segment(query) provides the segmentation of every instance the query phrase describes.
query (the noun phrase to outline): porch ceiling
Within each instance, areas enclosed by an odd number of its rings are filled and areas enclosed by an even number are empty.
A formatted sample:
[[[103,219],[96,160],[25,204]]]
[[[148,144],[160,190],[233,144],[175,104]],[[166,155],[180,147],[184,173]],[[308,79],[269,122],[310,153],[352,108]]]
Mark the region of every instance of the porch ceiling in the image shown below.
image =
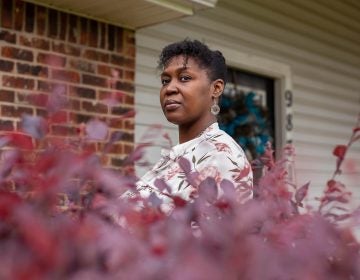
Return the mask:
[[[100,0],[50,0],[26,0],[26,1],[75,14],[125,27],[132,29],[136,29],[171,20],[177,19],[186,16],[192,15],[199,10],[215,7],[217,0]]]

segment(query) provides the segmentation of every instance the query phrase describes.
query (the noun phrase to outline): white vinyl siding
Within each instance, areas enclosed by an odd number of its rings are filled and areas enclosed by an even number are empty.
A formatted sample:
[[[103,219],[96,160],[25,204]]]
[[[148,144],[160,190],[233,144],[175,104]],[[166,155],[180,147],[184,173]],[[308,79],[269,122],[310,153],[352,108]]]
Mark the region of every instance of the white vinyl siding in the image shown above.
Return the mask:
[[[290,70],[294,101],[292,110],[294,126],[292,136],[297,154],[295,159],[296,179],[299,186],[311,180],[310,198],[318,196],[335,169],[335,157],[331,154],[335,145],[347,143],[360,110],[360,2],[353,0],[267,0],[219,0],[216,8],[201,12],[194,16],[138,30],[136,34],[137,51],[136,74],[136,107],[138,111],[136,118],[136,141],[140,139],[141,134],[149,124],[163,123],[175,142],[177,136],[175,127],[167,123],[161,112],[158,95],[160,83],[155,70],[159,52],[166,44],[186,38],[197,39],[221,50],[233,50],[232,55],[226,58],[230,66],[236,58],[231,56],[238,53],[272,62],[276,65],[286,65]],[[354,191],[354,195],[360,202],[360,142],[356,142],[348,154],[349,159],[344,166],[344,175],[338,177]],[[151,156],[156,159],[156,151]],[[357,172],[352,171],[355,165]]]

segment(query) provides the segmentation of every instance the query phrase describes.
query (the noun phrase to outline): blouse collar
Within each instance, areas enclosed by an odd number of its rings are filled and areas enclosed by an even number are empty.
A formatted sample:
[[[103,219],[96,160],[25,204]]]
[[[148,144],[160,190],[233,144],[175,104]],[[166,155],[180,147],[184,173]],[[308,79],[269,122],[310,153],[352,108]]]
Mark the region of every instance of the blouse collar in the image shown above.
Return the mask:
[[[180,144],[178,144],[174,146],[169,150],[170,149],[162,149],[161,151],[161,155],[164,156],[170,156],[170,158],[173,158],[185,153],[184,152],[188,149],[188,147],[192,146],[196,143],[205,138],[210,134],[210,136],[214,132],[218,130],[219,130],[219,126],[217,122],[215,122],[212,124],[203,131],[199,136],[195,138]]]

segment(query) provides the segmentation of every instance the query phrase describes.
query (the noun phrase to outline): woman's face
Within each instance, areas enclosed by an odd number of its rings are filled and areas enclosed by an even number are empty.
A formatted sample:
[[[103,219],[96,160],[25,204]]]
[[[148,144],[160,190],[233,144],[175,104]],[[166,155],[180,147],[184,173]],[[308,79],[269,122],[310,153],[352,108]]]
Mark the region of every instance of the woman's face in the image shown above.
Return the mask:
[[[197,62],[192,58],[190,56],[186,62],[184,56],[175,56],[169,63],[161,74],[161,78],[162,86],[160,92],[160,102],[165,116],[169,122],[179,125],[191,125],[204,122],[204,125],[208,124],[211,117],[210,108],[213,103],[213,96],[215,96],[216,86],[214,86],[216,82],[211,82],[205,69],[200,68]]]

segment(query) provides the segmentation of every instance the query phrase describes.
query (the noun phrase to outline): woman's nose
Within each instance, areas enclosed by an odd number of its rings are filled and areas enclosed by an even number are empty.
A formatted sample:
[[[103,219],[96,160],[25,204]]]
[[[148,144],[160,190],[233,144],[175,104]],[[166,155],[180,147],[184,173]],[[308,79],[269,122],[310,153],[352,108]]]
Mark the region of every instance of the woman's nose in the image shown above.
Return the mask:
[[[176,81],[172,80],[167,84],[166,89],[166,94],[173,94],[178,92],[178,87]]]

